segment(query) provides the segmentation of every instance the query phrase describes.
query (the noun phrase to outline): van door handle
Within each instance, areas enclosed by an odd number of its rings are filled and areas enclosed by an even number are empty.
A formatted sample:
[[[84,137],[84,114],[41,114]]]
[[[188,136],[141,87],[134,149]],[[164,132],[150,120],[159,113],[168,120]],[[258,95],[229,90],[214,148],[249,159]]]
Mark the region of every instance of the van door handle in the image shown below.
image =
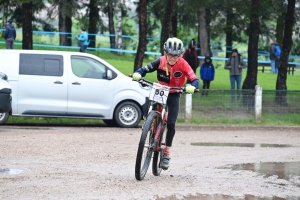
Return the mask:
[[[82,85],[78,82],[74,82],[71,84],[76,85]]]
[[[59,81],[57,81],[53,83],[57,84],[63,84],[63,82]]]

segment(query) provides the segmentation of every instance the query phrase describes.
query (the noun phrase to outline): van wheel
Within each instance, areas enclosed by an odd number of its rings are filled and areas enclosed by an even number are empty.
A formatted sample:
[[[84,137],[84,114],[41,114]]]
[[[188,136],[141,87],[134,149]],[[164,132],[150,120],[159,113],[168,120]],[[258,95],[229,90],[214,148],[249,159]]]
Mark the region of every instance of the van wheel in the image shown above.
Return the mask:
[[[114,119],[117,125],[121,127],[128,128],[136,127],[139,123],[141,119],[141,110],[139,106],[135,103],[133,102],[127,101],[118,105],[115,111],[114,115]]]
[[[7,112],[3,113],[0,113],[0,124],[4,124],[7,120],[9,116],[9,113]]]
[[[103,120],[104,123],[108,126],[112,127],[116,127],[117,125],[115,121],[116,120]]]

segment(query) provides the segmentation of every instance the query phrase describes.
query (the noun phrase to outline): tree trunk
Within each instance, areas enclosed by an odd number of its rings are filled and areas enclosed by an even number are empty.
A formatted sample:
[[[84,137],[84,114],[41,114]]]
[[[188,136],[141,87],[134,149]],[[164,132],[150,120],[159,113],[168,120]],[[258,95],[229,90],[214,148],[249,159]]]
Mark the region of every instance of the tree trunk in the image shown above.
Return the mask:
[[[72,14],[72,0],[60,0],[59,3],[59,32],[61,32],[60,35],[60,45],[65,46],[72,46],[72,34],[71,36],[72,28],[72,18],[71,20]]]
[[[259,20],[260,14],[259,14],[261,2],[263,0],[251,0],[250,17],[249,31],[248,52],[248,63],[247,74],[244,82],[242,87],[243,91],[243,103],[245,107],[252,108],[254,105],[254,100],[255,100],[254,96],[255,92],[254,93],[255,87],[257,83],[257,73],[258,63],[257,59],[258,51],[258,46],[260,27],[260,22]],[[247,90],[252,90],[254,91],[245,91]]]
[[[143,61],[145,55],[144,52],[146,51],[147,39],[146,41],[147,31],[147,0],[140,0],[139,3],[139,13],[138,11],[139,17],[139,42],[137,51],[134,64],[134,70],[135,72],[138,68],[142,67]]]
[[[5,1],[3,4],[2,8],[3,7],[2,23],[4,26],[5,27],[6,26],[6,22],[9,20],[7,19],[8,13],[8,2]],[[4,31],[1,31],[1,36],[4,37]],[[1,12],[1,7],[0,10]]]
[[[175,8],[176,2],[176,0],[167,0],[166,6],[165,9],[163,21],[162,25],[161,34],[160,49],[162,54],[163,54],[164,48],[163,49],[164,44],[169,37],[170,35],[170,28],[172,16],[173,12]]]
[[[282,48],[284,34],[284,30],[285,24],[284,25],[285,12],[283,12],[285,11],[281,12],[277,19],[276,28],[276,41]]]
[[[177,16],[178,18],[177,14],[178,15],[177,7],[176,7],[174,12],[172,16],[172,24],[171,22],[172,29],[171,33],[172,37],[177,37],[177,30],[178,26],[177,28],[178,19]]]
[[[6,1],[2,3],[3,7],[2,5],[3,9],[3,11],[2,24],[5,25],[8,20],[7,18],[8,16],[8,11],[9,7],[8,6],[8,2]]]
[[[287,88],[286,84],[287,74],[287,70],[289,55],[292,45],[293,25],[294,27],[295,19],[294,15],[295,13],[295,0],[288,0],[287,13],[286,11],[285,24],[283,42],[282,50],[280,60],[280,64],[278,69],[278,73],[276,85],[276,99],[275,97],[276,102],[280,104],[281,105],[287,105],[286,92]]]
[[[113,2],[111,1],[110,1],[108,3],[108,11],[109,25],[110,41],[110,48],[114,49],[115,47],[115,34],[114,21],[113,16],[114,18]]]
[[[207,8],[205,9],[206,13],[206,23],[208,39],[209,49],[210,55],[212,55],[212,52],[210,46],[210,26],[212,13],[211,15],[211,9]]]
[[[118,0],[116,7],[116,41],[117,43],[116,48],[118,49],[122,49],[122,7],[121,9],[122,5],[122,0]],[[122,54],[122,52],[117,52],[117,54]]]
[[[22,49],[33,49],[32,29],[32,23],[33,9],[32,11],[33,3],[31,2],[27,3],[23,3],[22,6],[22,32],[23,36],[22,45]]]
[[[88,35],[90,42],[89,47],[94,48],[96,48],[96,35],[98,32],[97,24],[99,20],[101,20],[99,16],[99,10],[97,0],[90,0],[89,9],[90,9],[89,16],[89,26],[88,30],[89,36]]]
[[[203,56],[212,56],[211,49],[210,51],[210,46],[209,41],[210,43],[209,30],[209,24],[206,24],[210,21],[207,18],[207,9],[203,8],[200,8],[200,10],[198,14],[198,37],[200,44],[200,55]],[[203,63],[204,59],[201,59],[200,65]]]
[[[229,58],[231,55],[232,48],[233,42],[233,26],[234,14],[231,8],[230,7],[227,11],[227,17],[225,30],[226,36],[226,58]]]

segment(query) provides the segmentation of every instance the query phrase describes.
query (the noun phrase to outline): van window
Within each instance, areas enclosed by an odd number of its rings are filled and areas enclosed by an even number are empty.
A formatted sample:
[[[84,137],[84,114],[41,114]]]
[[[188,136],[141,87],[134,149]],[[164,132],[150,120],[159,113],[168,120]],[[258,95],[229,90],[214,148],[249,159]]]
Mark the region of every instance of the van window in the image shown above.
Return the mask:
[[[106,71],[106,66],[99,62],[93,59],[85,57],[77,56],[73,56],[71,57],[72,69],[73,73],[78,77],[83,78],[103,79],[105,79]]]
[[[59,55],[36,54],[22,54],[21,52],[20,57],[19,74],[28,75],[52,76],[63,76],[63,56]]]

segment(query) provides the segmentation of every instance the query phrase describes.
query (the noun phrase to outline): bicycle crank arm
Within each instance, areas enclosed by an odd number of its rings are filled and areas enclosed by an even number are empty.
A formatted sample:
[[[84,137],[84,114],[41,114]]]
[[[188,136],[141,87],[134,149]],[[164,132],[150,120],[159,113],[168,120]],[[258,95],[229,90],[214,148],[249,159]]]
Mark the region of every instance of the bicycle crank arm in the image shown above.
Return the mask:
[[[153,150],[154,150],[157,144],[158,140],[156,139],[154,139],[150,146],[150,149]]]

